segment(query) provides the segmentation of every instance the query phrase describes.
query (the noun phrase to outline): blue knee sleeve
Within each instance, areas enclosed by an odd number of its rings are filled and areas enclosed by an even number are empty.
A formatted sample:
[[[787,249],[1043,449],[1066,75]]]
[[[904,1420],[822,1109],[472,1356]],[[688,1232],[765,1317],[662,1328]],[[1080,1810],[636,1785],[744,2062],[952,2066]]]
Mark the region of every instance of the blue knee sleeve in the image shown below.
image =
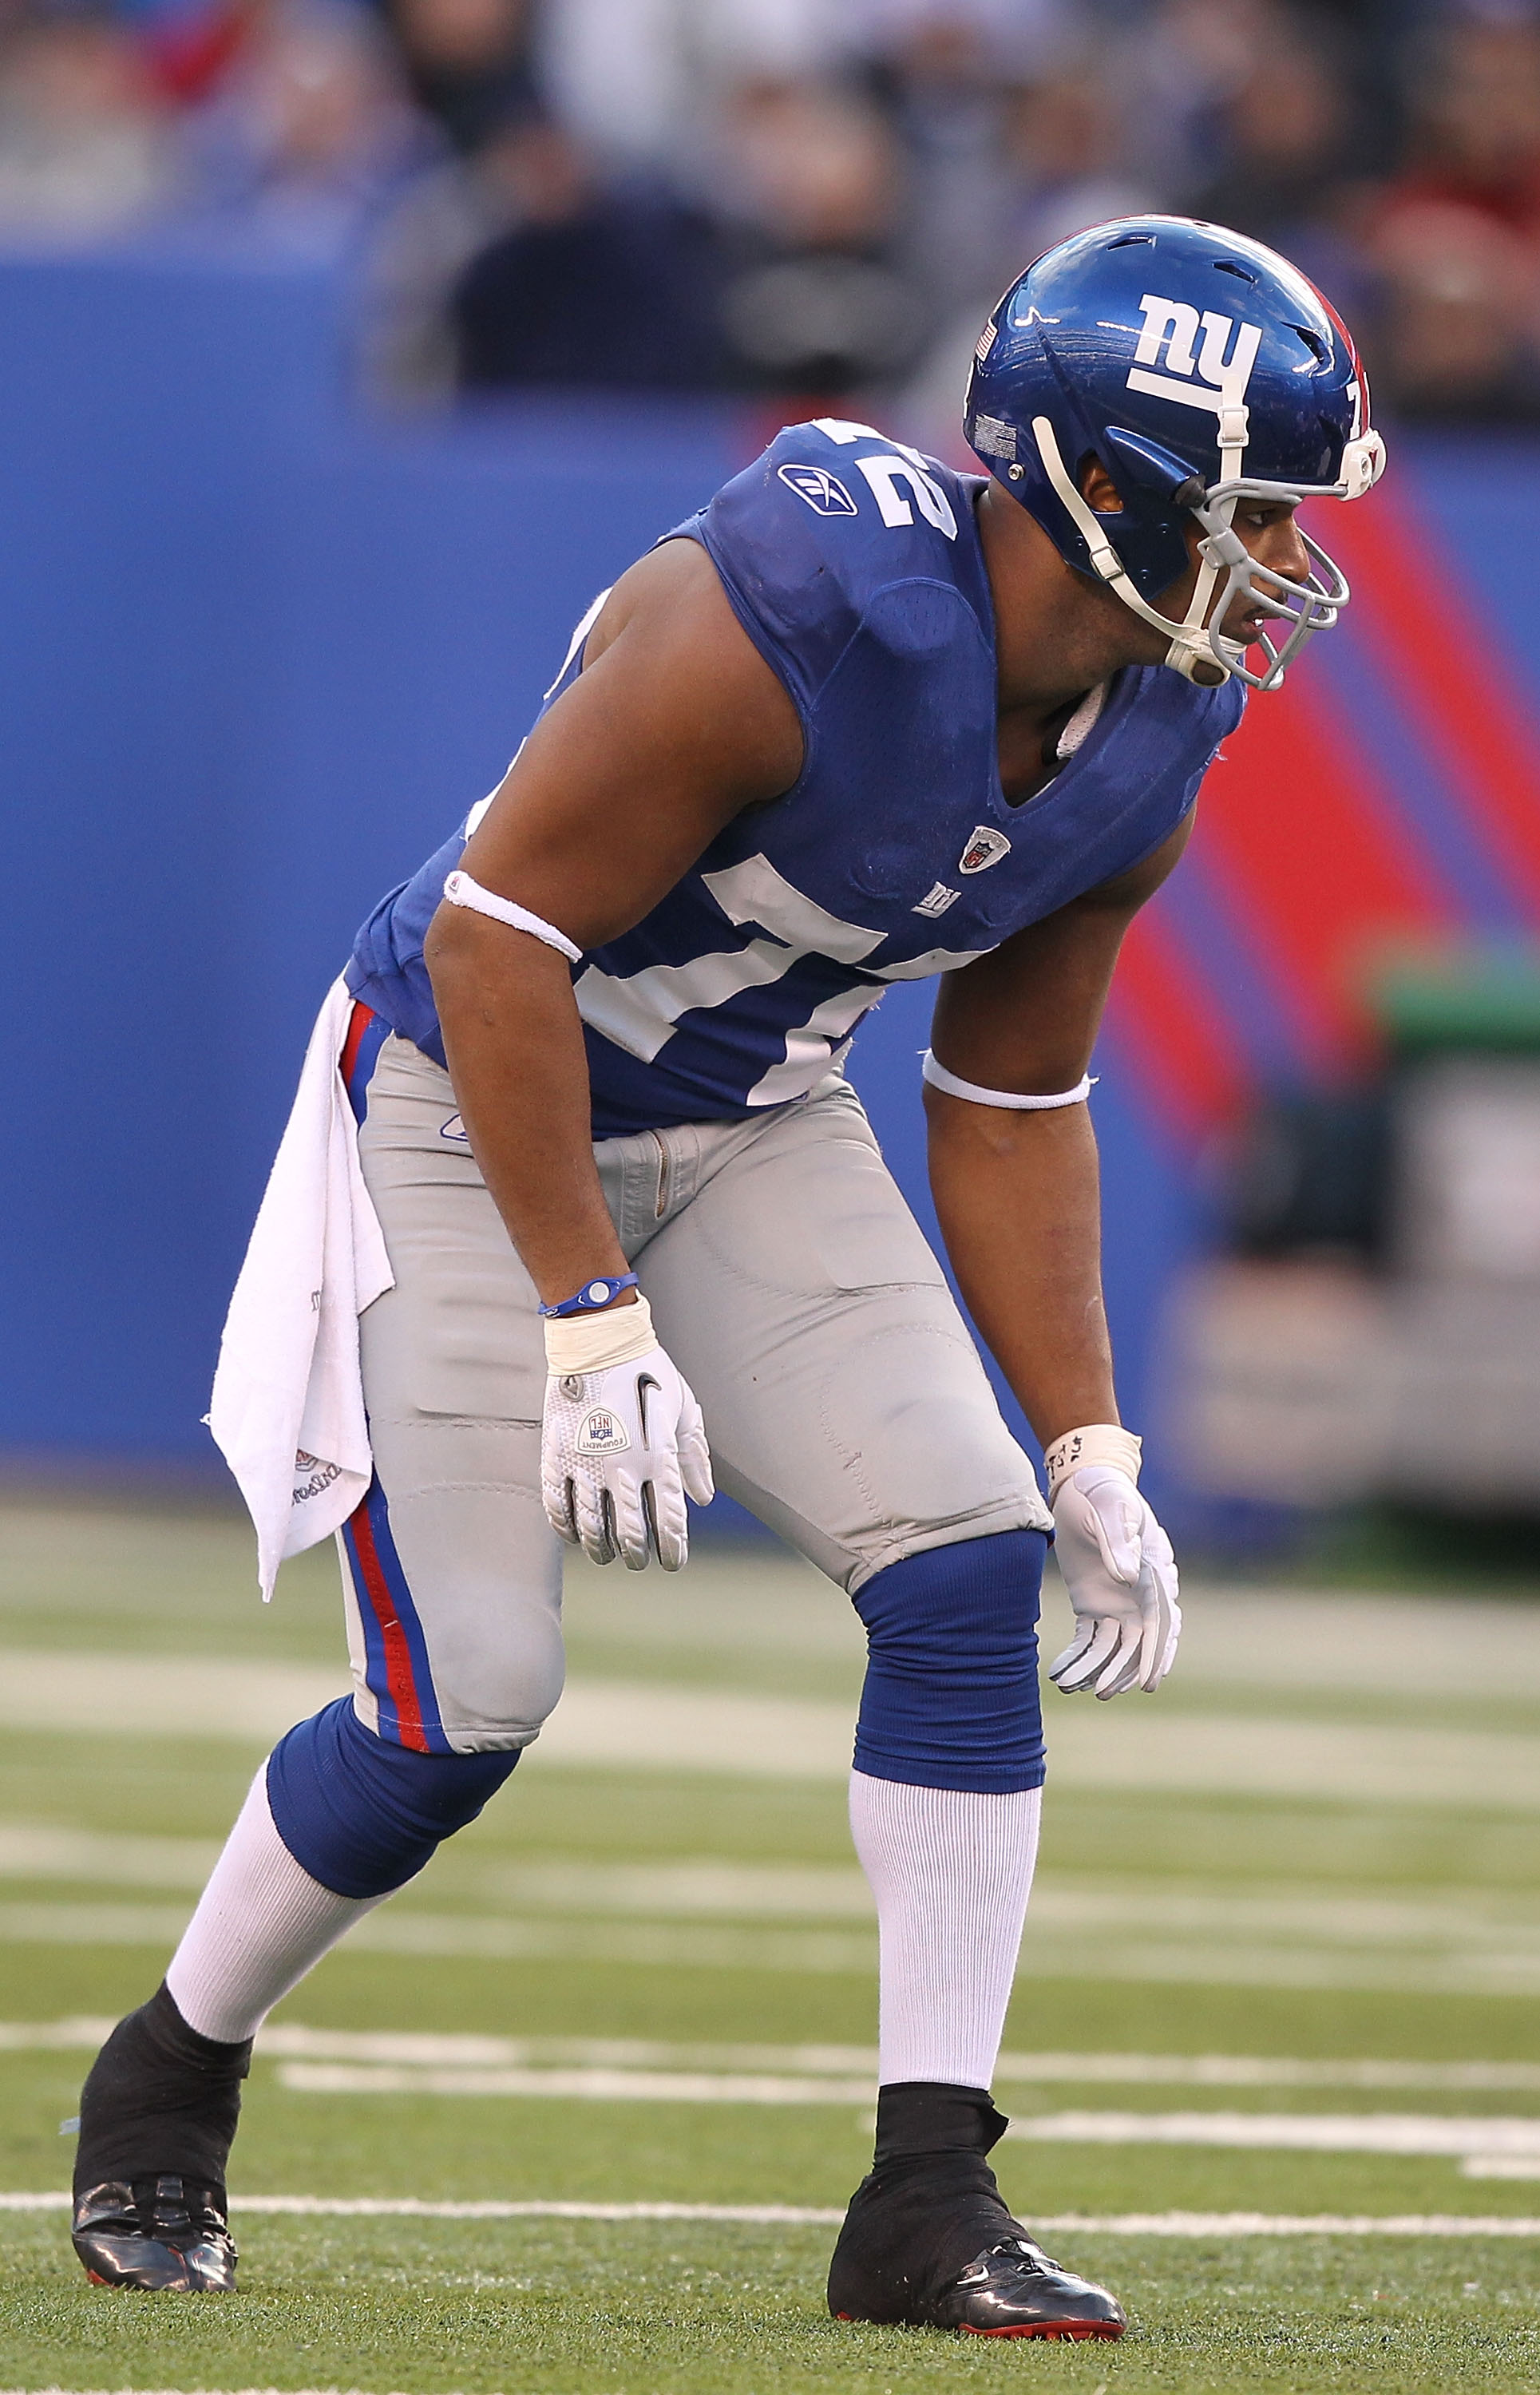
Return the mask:
[[[1047,1537],[1035,1530],[1016,1530],[967,1541],[911,1555],[872,1576],[853,1599],[869,1636],[869,1660],[856,1739],[855,1767],[870,1776],[916,1786],[1001,1793],[1037,1788],[1044,1779],[1044,1753],[1037,1666],[1036,1625]]]
[[[340,1896],[360,1899],[390,1893],[422,1870],[442,1840],[475,1818],[519,1762],[519,1750],[465,1755],[417,1752],[382,1740],[359,1721],[351,1698],[341,1698],[285,1735],[268,1760],[267,1791],[275,1825],[285,1846],[310,1876]]]

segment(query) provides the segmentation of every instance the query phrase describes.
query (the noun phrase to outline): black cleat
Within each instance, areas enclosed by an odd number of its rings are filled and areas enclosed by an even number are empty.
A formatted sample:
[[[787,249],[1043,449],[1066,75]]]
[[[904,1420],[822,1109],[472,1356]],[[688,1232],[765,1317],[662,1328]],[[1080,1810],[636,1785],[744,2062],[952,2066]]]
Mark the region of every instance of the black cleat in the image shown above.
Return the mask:
[[[73,2243],[92,2281],[104,2285],[186,2291],[232,2291],[237,2254],[226,2219],[225,2167],[238,2119],[241,2084],[249,2066],[250,2040],[227,2044],[204,2037],[186,2023],[164,1984],[150,2001],[117,2025],[93,2065],[83,2090],[75,2173]]]
[[[1066,2269],[1044,2253],[1029,2233],[1012,2222],[1013,2234],[980,2256],[932,2306],[932,2324],[976,2335],[1057,2340],[1116,2339],[1122,2335],[1127,2321],[1121,2306],[1109,2291]]]
[[[1107,2290],[1066,2269],[1049,2257],[1006,2207],[985,2156],[1007,2124],[983,2091],[911,2082],[880,2090],[877,2163],[852,2200],[830,2267],[828,2308],[840,2320],[932,2327],[976,2335],[1073,2340],[1119,2338],[1127,2325],[1122,2309]]]
[[[73,2244],[92,2283],[104,2287],[180,2292],[233,2292],[238,2251],[229,2230],[224,2189],[192,2186],[174,2175],[134,2181],[108,2181],[82,2194],[74,2203]]]

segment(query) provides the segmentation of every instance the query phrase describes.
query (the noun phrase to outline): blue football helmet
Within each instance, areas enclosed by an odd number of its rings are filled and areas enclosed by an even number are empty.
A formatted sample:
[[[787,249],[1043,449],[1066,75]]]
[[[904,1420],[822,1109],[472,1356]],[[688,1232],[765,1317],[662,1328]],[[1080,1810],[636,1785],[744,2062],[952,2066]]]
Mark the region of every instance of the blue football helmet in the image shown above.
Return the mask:
[[[1333,623],[1350,594],[1343,573],[1301,526],[1312,570],[1297,582],[1258,564],[1232,528],[1237,504],[1361,496],[1384,470],[1384,442],[1370,427],[1368,387],[1348,331],[1311,283],[1284,259],[1256,241],[1189,218],[1150,215],[1113,220],[1074,236],[1041,257],[1005,293],[978,341],[964,407],[965,437],[993,476],[1029,509],[1069,564],[1102,580],[1138,615],[1172,636],[1165,662],[1191,680],[1212,684],[1234,675],[1256,689],[1275,689],[1306,638]],[[1258,635],[1268,663],[1259,674],[1218,628],[1240,596],[1287,632]],[[1192,601],[1181,621],[1160,613],[1153,602],[1188,571],[1188,521],[1199,525],[1199,573]],[[1093,456],[1113,479],[1122,508],[1104,515],[1091,509],[1079,485]]]

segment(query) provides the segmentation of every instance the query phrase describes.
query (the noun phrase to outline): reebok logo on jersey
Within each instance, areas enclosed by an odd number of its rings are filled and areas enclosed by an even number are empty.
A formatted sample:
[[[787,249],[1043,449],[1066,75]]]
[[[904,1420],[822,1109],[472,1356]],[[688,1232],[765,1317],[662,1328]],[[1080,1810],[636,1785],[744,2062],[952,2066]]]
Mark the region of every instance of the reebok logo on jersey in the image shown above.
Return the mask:
[[[447,1119],[441,1127],[439,1137],[447,1141],[467,1144],[469,1136],[460,1115],[457,1113]]]
[[[578,1432],[575,1441],[575,1449],[578,1454],[597,1456],[615,1454],[631,1448],[631,1440],[623,1424],[609,1409],[596,1408],[588,1414]]]
[[[1010,853],[1013,844],[1005,835],[989,827],[976,827],[969,838],[959,860],[958,870],[964,875],[973,875],[988,869]]]
[[[778,467],[778,478],[816,512],[823,516],[856,516],[858,512],[857,503],[839,479],[827,470],[814,465],[789,463]]]
[[[1227,436],[1223,419],[1228,411],[1241,409],[1262,339],[1262,329],[1211,310],[1200,313],[1193,305],[1146,293],[1139,303],[1144,319],[1126,388],[1212,412],[1221,417],[1221,439]],[[1164,345],[1164,373],[1148,371],[1159,364]],[[1193,354],[1201,329],[1201,350]],[[1243,420],[1238,437],[1244,440]]]
[[[931,920],[939,919],[961,895],[959,891],[937,880],[923,900],[917,903],[910,911]]]

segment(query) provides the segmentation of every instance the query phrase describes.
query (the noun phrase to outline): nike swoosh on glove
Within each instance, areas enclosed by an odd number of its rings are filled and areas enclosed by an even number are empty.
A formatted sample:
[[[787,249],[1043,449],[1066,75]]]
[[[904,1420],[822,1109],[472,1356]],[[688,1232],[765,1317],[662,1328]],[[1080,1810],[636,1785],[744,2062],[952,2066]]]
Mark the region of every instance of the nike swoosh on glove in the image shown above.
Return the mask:
[[[542,1423],[542,1498],[548,1517],[561,1537],[602,1566],[619,1557],[632,1571],[644,1569],[654,1554],[665,1570],[680,1570],[689,1551],[685,1495],[708,1504],[715,1493],[701,1411],[689,1387],[656,1338],[645,1299],[587,1317],[547,1321],[548,1376]]]
[[[1049,1669],[1049,1676],[1065,1694],[1091,1688],[1103,1700],[1136,1687],[1152,1692],[1173,1666],[1181,1627],[1177,1570],[1170,1541],[1129,1473],[1108,1463],[1095,1463],[1070,1473],[1057,1484],[1053,1500],[1057,1560],[1077,1620],[1076,1635]]]

